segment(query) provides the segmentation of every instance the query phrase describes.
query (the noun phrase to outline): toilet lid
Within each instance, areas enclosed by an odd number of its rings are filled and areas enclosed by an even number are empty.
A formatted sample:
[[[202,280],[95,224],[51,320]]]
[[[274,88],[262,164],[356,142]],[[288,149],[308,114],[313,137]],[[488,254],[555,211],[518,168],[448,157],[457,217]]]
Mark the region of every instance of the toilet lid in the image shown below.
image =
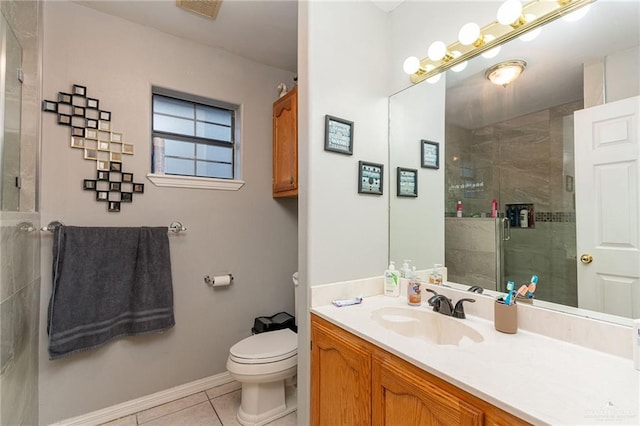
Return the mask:
[[[231,347],[230,354],[234,361],[241,363],[262,363],[279,361],[290,357],[297,354],[297,334],[289,329],[279,330],[256,334],[242,340]]]

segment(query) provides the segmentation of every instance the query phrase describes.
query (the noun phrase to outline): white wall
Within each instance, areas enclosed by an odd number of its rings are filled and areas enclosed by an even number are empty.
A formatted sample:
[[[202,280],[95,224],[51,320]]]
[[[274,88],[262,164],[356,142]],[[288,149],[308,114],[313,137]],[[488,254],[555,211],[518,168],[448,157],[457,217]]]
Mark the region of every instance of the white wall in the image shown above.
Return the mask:
[[[301,191],[300,202],[300,265],[302,289],[299,300],[308,300],[308,287],[324,283],[381,275],[388,260],[388,198],[390,193],[387,155],[388,119],[388,65],[389,48],[388,15],[368,1],[339,2],[329,1],[300,2],[299,13],[299,73],[300,77],[299,122],[299,163]],[[352,157],[324,151],[324,119],[327,114],[354,121],[354,151]],[[309,415],[309,343],[308,316],[300,318],[299,338],[298,423],[307,424]],[[358,159],[384,164],[384,196],[358,195],[357,174]]]
[[[135,155],[124,159],[124,167],[134,173],[135,180],[145,182],[145,194],[135,197],[133,204],[123,204],[121,213],[108,213],[103,203],[95,202],[92,194],[81,189],[81,180],[95,175],[95,163],[81,159],[81,151],[69,148],[69,129],[55,124],[54,114],[43,114],[42,161],[42,223],[57,219],[68,225],[105,226],[166,226],[178,219],[189,229],[185,234],[170,235],[176,326],[166,333],[120,339],[98,349],[55,361],[48,361],[45,329],[46,308],[51,292],[51,234],[43,235],[40,346],[40,423],[45,424],[75,416],[226,371],[225,364],[230,346],[249,335],[254,317],[284,311],[293,312],[292,273],[297,270],[297,201],[271,198],[272,103],[277,97],[276,85],[283,80],[290,86],[293,76],[289,72],[264,66],[218,50],[178,38],[70,2],[44,2],[44,99],[55,99],[58,91],[69,91],[74,83],[87,86],[88,96],[99,98],[101,107],[112,112],[112,126],[135,146]],[[156,187],[143,176],[150,171],[151,85],[241,104],[243,117],[242,142],[244,188],[237,192]],[[236,279],[230,288],[213,291],[204,284],[203,276],[231,271]]]

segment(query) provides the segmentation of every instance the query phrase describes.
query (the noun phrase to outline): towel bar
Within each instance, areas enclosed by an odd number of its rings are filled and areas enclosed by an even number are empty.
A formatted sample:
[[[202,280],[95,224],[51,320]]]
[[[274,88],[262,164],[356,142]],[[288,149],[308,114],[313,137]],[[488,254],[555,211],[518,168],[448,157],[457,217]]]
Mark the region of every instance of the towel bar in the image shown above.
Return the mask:
[[[168,229],[170,232],[177,233],[183,232],[187,230],[180,222],[175,221],[171,223]],[[41,231],[54,232],[56,227],[64,225],[64,223],[57,221],[51,221],[48,225],[40,228]]]

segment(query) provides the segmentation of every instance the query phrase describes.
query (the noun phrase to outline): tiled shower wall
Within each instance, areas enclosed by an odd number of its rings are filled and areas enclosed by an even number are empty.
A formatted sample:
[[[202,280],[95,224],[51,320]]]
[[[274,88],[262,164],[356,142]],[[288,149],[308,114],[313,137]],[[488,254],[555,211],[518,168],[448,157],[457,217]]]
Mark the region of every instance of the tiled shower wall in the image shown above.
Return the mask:
[[[446,202],[445,209],[447,217],[455,217],[457,200],[463,202],[464,217],[489,217],[492,199],[496,199],[503,215],[506,204],[533,203],[536,215],[535,228],[512,229],[510,241],[506,242],[503,261],[505,281],[510,279],[518,283],[528,282],[533,273],[540,277],[537,298],[575,306],[577,302],[576,285],[575,214],[573,183],[574,172],[573,147],[573,111],[583,108],[581,100],[473,130],[464,129],[447,126],[446,135],[447,152],[446,165]],[[453,253],[453,244],[445,244],[446,264],[450,270],[458,270],[461,275],[472,276],[478,272],[465,269],[465,265],[455,265],[457,253]],[[447,226],[459,228],[453,223]]]
[[[38,352],[40,279],[40,215],[37,204],[38,178],[38,136],[40,115],[39,92],[41,84],[39,43],[40,1],[1,0],[0,5],[1,11],[11,27],[22,48],[22,68],[24,75],[22,91],[20,122],[20,176],[23,182],[20,190],[18,211],[0,211],[0,425],[38,425]],[[16,204],[12,203],[12,210],[16,210]]]

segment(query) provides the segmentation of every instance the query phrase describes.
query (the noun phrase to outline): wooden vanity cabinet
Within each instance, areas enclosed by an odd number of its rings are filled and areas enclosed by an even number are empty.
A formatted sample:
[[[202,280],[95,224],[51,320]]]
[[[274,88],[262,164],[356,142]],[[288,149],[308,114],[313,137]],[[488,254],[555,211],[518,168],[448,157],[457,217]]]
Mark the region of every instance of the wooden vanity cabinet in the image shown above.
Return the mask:
[[[295,87],[285,95],[273,103],[273,168],[272,191],[274,198],[285,197],[297,197],[298,193],[298,163],[297,144],[298,140],[297,123],[297,87]]]
[[[313,314],[311,318],[312,343],[311,360],[311,424],[316,426],[335,425],[415,426],[432,425],[527,425],[528,423],[478,398]]]

